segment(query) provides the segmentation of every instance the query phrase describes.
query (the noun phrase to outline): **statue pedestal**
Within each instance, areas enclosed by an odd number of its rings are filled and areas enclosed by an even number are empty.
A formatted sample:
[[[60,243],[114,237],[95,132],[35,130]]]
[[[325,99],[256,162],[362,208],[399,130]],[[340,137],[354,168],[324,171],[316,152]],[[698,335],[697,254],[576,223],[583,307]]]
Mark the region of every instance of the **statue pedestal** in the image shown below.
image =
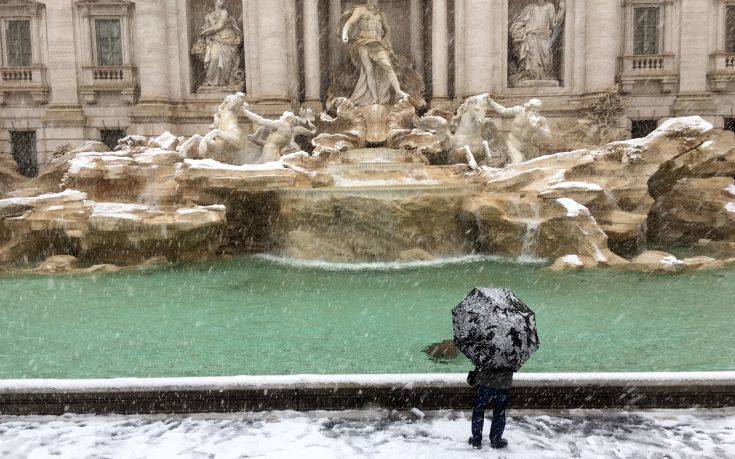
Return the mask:
[[[559,87],[560,85],[559,81],[555,80],[524,80],[516,83],[513,87],[522,88],[529,88],[550,87]]]
[[[238,85],[220,86],[201,86],[196,89],[197,94],[224,96],[238,92],[240,92],[244,89],[242,84],[236,84]]]

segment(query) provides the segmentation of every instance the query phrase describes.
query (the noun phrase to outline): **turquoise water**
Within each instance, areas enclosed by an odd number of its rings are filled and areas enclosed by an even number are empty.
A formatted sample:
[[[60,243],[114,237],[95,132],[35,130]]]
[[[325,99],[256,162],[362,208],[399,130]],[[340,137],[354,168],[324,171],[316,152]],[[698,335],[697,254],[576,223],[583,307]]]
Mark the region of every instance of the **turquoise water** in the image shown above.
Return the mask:
[[[462,372],[470,367],[463,358],[448,362],[433,362],[420,350],[430,343],[451,338],[451,310],[473,286],[510,286],[536,312],[542,346],[523,370],[537,372],[735,370],[735,269],[677,276],[632,274],[606,270],[564,274],[548,272],[537,266],[485,260],[439,266],[357,271],[290,267],[260,258],[246,258],[192,265],[178,265],[157,270],[124,272],[96,277],[0,277],[0,378],[69,378],[231,375],[241,374]]]

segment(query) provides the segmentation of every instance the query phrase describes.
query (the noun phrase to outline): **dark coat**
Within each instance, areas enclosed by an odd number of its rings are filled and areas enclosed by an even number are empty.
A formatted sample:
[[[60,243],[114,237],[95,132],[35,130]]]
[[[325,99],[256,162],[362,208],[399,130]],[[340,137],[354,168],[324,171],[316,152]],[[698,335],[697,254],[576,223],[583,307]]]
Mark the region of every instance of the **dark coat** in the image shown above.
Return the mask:
[[[470,371],[467,378],[468,383],[472,386],[481,385],[497,389],[509,389],[512,385],[514,372],[505,370],[483,369],[478,367],[474,370]]]

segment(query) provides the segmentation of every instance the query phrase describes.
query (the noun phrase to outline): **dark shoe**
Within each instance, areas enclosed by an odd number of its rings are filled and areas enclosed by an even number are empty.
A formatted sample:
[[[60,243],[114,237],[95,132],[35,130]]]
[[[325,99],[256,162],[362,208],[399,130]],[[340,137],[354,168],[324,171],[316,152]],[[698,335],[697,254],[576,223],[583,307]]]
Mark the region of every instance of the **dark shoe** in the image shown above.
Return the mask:
[[[468,441],[469,445],[473,447],[473,449],[477,450],[481,450],[482,449],[481,440],[479,441],[475,441],[471,436]]]
[[[502,449],[508,446],[508,441],[504,439],[502,439],[491,443],[491,447],[494,449]]]

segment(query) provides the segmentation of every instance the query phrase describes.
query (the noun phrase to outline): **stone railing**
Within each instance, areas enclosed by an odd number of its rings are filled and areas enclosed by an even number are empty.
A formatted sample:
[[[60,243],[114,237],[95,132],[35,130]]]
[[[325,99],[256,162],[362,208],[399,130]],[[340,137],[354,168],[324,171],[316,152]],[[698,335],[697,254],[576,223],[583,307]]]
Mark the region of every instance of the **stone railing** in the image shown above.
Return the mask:
[[[620,64],[621,70],[619,76],[623,92],[631,92],[636,82],[643,81],[657,81],[661,83],[662,92],[672,92],[678,79],[675,68],[675,56],[671,54],[658,54],[656,55],[625,55],[620,58]]]
[[[4,98],[6,94],[17,93],[29,93],[32,97],[34,101],[40,104],[44,104],[48,102],[49,87],[47,83],[47,70],[45,66],[37,65],[32,66],[18,67],[0,67],[0,105],[4,103]]]
[[[727,90],[729,83],[735,81],[735,53],[729,53],[719,52],[710,55],[710,66],[708,74],[708,79],[712,88],[712,90],[718,92]]]
[[[82,76],[82,85],[80,89],[83,99],[88,104],[97,104],[98,92],[106,92],[119,93],[122,99],[130,104],[134,103],[138,91],[137,76],[137,69],[132,66],[116,66],[112,67],[94,66],[84,66]]]

